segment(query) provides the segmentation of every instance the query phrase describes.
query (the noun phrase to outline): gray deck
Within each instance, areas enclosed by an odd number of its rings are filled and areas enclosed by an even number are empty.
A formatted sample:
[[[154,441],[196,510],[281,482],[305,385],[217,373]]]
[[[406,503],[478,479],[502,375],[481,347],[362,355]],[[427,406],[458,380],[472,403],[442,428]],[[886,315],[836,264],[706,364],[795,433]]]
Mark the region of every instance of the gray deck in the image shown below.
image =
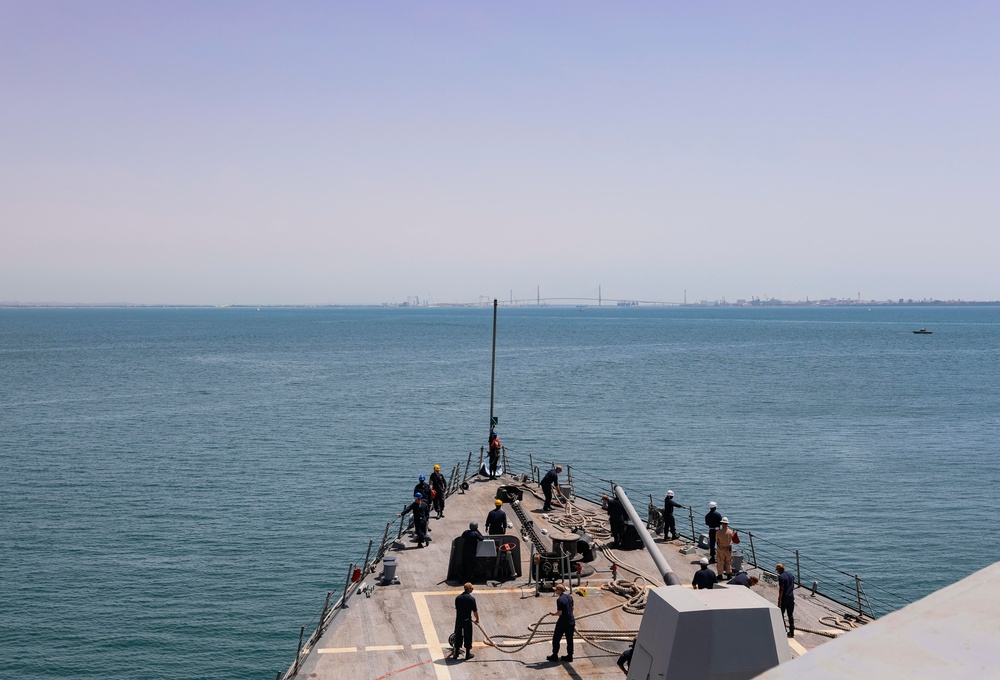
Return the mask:
[[[475,629],[474,660],[450,660],[447,640],[454,627],[454,597],[461,592],[461,584],[445,582],[451,543],[474,520],[483,524],[499,485],[513,483],[507,478],[501,481],[473,480],[469,492],[448,497],[445,518],[430,520],[432,543],[420,550],[408,534],[389,551],[398,557],[398,585],[375,586],[370,598],[357,591],[315,644],[303,651],[297,677],[336,680],[368,680],[388,678],[436,678],[440,679],[557,677],[624,678],[615,663],[617,652],[629,646],[625,641],[600,641],[601,649],[582,640],[591,631],[617,631],[634,636],[642,617],[622,611],[623,597],[601,590],[600,585],[611,581],[610,562],[603,554],[591,564],[598,572],[581,582],[587,595],[574,594],[577,622],[575,660],[571,663],[548,663],[553,616],[527,647],[512,654],[484,645],[482,631]],[[504,583],[476,584],[475,593],[483,628],[489,636],[529,634],[529,626],[556,606],[550,591],[536,598],[534,586],[528,584],[530,550],[527,544],[522,551],[522,578]],[[821,596],[810,597],[807,590],[799,590],[796,603],[796,625],[803,630],[831,630],[829,623],[819,623],[822,616],[844,617],[850,610]],[[681,541],[659,542],[661,550],[683,584],[689,584],[703,553],[681,554]],[[523,506],[539,528],[552,532],[562,511],[543,515],[539,499],[526,491]],[[615,557],[629,567],[652,578],[658,573],[645,550],[616,551]],[[819,634],[800,632],[789,644],[795,657],[830,639]],[[604,514],[597,505],[582,501],[578,510],[604,522]],[[763,582],[753,590],[771,602],[776,601],[776,588]],[[636,577],[620,566],[617,579],[629,581]],[[366,577],[364,584],[375,583],[377,574]],[[508,510],[509,520],[517,525],[516,515]]]

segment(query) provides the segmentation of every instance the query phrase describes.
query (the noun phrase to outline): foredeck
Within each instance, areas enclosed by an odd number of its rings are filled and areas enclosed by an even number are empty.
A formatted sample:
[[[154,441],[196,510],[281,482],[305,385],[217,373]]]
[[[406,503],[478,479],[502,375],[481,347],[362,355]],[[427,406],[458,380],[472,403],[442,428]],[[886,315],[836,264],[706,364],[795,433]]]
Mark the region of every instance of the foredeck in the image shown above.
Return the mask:
[[[468,491],[448,496],[444,518],[430,520],[431,543],[419,550],[412,535],[405,533],[387,549],[398,560],[397,584],[379,585],[378,567],[352,590],[343,607],[328,617],[324,632],[300,653],[297,674],[293,666],[287,677],[346,680],[368,680],[388,678],[529,678],[544,677],[623,678],[615,659],[637,632],[642,616],[622,610],[627,598],[600,588],[612,580],[610,555],[618,562],[617,581],[626,582],[639,578],[638,584],[662,587],[652,560],[645,550],[603,552],[589,565],[597,571],[572,587],[578,624],[573,663],[547,662],[555,617],[546,617],[531,641],[501,636],[530,636],[533,625],[556,607],[553,595],[547,588],[537,598],[535,584],[529,582],[530,547],[527,541],[521,552],[522,578],[476,584],[475,591],[482,628],[474,629],[474,659],[451,660],[448,639],[454,628],[454,599],[461,591],[461,583],[446,580],[452,540],[467,528],[470,521],[484,522],[500,485],[518,484],[526,488],[521,506],[535,524],[537,533],[557,531],[566,510],[543,514],[535,483],[519,483],[506,476],[500,480],[471,479]],[[848,618],[851,610],[820,595],[810,596],[808,590],[798,589],[796,601],[796,638],[787,640],[794,658],[829,639],[818,631],[835,635],[844,632],[819,621],[823,617]],[[690,542],[656,540],[659,548],[685,588],[689,586],[703,550],[682,554],[681,549]],[[592,502],[579,501],[573,511],[593,522],[606,522],[604,511]],[[764,579],[753,590],[770,602],[776,602],[776,588]],[[520,531],[518,517],[507,508],[512,535]],[[484,633],[504,649],[484,643]]]

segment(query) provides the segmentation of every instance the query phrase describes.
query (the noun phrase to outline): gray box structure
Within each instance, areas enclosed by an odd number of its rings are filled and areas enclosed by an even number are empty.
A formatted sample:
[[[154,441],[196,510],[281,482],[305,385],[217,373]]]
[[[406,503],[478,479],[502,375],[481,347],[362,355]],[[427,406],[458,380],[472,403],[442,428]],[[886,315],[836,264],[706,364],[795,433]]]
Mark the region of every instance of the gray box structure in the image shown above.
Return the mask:
[[[746,587],[695,590],[678,586],[663,586],[650,591],[626,680],[738,680],[751,678],[790,659],[791,655],[780,611],[773,605]]]

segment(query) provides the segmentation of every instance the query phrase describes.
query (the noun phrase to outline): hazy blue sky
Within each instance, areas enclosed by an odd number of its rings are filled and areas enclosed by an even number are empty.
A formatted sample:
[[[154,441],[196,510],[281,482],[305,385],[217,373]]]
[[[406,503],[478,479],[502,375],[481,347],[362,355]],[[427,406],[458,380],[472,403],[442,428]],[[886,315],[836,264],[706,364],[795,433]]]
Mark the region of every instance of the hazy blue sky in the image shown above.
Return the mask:
[[[472,301],[484,296],[596,296],[678,301],[742,296],[1000,299],[1000,2],[353,2],[181,2],[0,0],[0,300],[220,304],[375,303],[418,295],[433,302]]]

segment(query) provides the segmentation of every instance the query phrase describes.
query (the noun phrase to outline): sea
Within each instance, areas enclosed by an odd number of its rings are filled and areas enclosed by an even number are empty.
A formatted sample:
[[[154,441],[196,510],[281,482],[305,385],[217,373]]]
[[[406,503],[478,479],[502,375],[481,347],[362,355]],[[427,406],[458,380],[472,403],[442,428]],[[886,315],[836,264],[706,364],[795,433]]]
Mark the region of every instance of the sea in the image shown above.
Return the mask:
[[[478,458],[489,429],[493,308],[0,308],[0,678],[273,678],[294,659],[301,628],[312,631],[329,592],[338,598],[350,569],[410,498],[417,475]],[[501,307],[498,312],[494,413],[508,455],[545,471],[554,462],[568,467],[580,495],[595,495],[620,482],[640,509],[670,488],[689,511],[679,510],[681,529],[700,531],[711,499],[744,536],[743,549],[803,569],[802,581],[840,587],[849,603],[863,586],[866,599],[881,613],[906,604],[1000,559],[993,531],[1000,498],[1000,306],[857,306],[846,307]]]

